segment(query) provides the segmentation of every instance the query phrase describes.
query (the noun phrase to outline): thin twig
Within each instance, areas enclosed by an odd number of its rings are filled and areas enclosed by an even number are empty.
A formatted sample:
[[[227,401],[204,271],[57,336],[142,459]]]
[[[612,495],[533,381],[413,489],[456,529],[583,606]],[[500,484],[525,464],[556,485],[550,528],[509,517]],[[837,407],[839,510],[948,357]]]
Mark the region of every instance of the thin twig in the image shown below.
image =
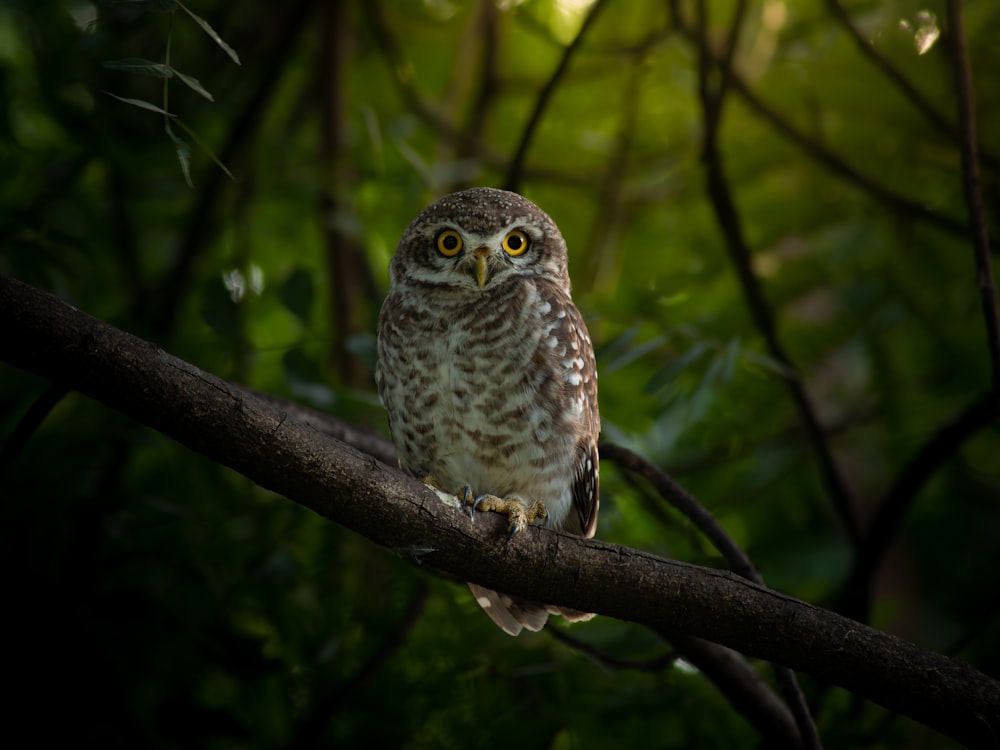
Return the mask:
[[[798,720],[767,682],[739,652],[703,639],[661,629],[659,634],[673,643],[684,660],[694,666],[719,689],[731,705],[751,722],[761,733],[764,747],[778,747],[793,750],[804,747],[815,747],[807,744],[806,737],[798,727]]]
[[[846,163],[837,155],[798,129],[756,95],[731,65],[727,72],[729,86],[739,95],[750,111],[767,122],[779,133],[795,144],[812,159],[845,181],[887,205],[900,215],[923,221],[955,235],[964,235],[967,231],[966,225],[960,220],[937,213],[918,202],[895,193]],[[670,0],[677,28],[694,44],[699,44],[696,30],[685,21],[677,6],[677,0]],[[707,51],[711,59],[719,66],[723,62],[710,47]]]
[[[952,141],[956,142],[960,141],[959,129],[926,98],[920,92],[889,59],[879,53],[874,44],[864,37],[852,20],[849,13],[839,0],[825,0],[832,15],[853,40],[860,54],[872,62],[913,106],[917,109],[932,126]],[[980,153],[981,160],[995,169],[1000,168],[1000,161],[995,156]]]
[[[482,140],[484,129],[489,120],[490,112],[496,107],[500,87],[499,62],[499,31],[498,10],[494,0],[480,0],[473,27],[472,43],[480,54],[480,67],[476,91],[466,118],[464,129],[468,136],[464,143],[459,144],[458,153],[460,157],[472,157],[483,148]],[[467,64],[465,60],[460,59],[457,64],[461,66]]]
[[[710,512],[688,493],[664,471],[628,449],[614,444],[600,443],[599,454],[603,459],[612,461],[623,468],[642,477],[651,483],[660,496],[682,513],[713,545],[725,558],[733,572],[760,585],[766,584],[748,556],[728,534]],[[775,673],[779,686],[788,704],[804,746],[808,748],[820,748],[821,744],[807,704],[793,671],[780,665],[775,665]]]
[[[631,670],[649,673],[657,673],[672,666],[679,659],[679,654],[673,650],[659,656],[647,659],[627,659],[615,656],[602,650],[554,625],[551,620],[543,627],[553,638],[571,648],[592,658],[606,668],[618,670]]]
[[[308,748],[317,747],[332,716],[337,713],[346,701],[364,685],[392,655],[404,645],[423,612],[428,598],[430,587],[424,579],[417,584],[417,589],[395,624],[372,655],[348,681],[330,694],[316,701],[299,724],[296,734],[288,745],[289,748]]]
[[[405,105],[420,119],[429,125],[443,137],[454,142],[461,152],[479,155],[478,149],[479,145],[475,134],[461,131],[456,125],[441,115],[439,111],[424,101],[416,87],[413,76],[406,72],[410,70],[410,63],[404,55],[385,19],[381,3],[377,0],[367,0],[361,4],[362,12],[370,31],[392,74],[392,79]],[[501,158],[496,154],[495,159]]]
[[[51,411],[70,391],[70,386],[65,381],[55,380],[35,399],[18,422],[0,450],[0,482],[4,479],[10,467],[21,453],[28,442]]]
[[[791,372],[796,371],[778,337],[770,309],[752,267],[749,248],[744,240],[739,217],[723,171],[721,154],[718,147],[718,132],[730,77],[747,5],[745,0],[740,0],[730,23],[724,51],[718,68],[721,79],[713,86],[710,80],[712,66],[708,54],[707,11],[704,3],[698,3],[699,65],[699,98],[702,104],[704,119],[704,159],[707,171],[709,194],[729,251],[756,321],[765,338],[772,355]],[[835,464],[824,433],[799,378],[785,378],[788,386],[834,502],[850,535],[856,534],[857,528],[853,513],[853,505],[847,485],[843,481]],[[804,746],[813,750],[819,750],[822,746],[813,718],[794,671],[775,664],[775,673],[779,688],[787,701]],[[740,549],[740,556],[751,570],[749,559]],[[759,573],[755,573],[757,582],[762,583]]]
[[[538,94],[534,108],[522,132],[521,138],[509,164],[508,170],[503,184],[505,189],[517,192],[523,180],[527,152],[547,106],[551,98],[569,66],[569,62],[581,44],[586,33],[593,24],[600,12],[607,4],[607,0],[596,0],[587,13],[576,36],[565,48],[557,66]]]
[[[599,447],[599,454],[602,459],[611,461],[630,472],[646,479],[661,497],[672,505],[702,533],[726,560],[732,570],[743,578],[762,584],[761,577],[747,555],[735,542],[709,511],[687,492],[666,472],[632,451],[619,445],[602,442]]]
[[[1000,312],[994,279],[988,233],[983,205],[978,160],[973,83],[963,19],[963,0],[949,0],[947,5],[958,97],[958,115],[961,137],[963,184],[968,210],[976,267],[977,280],[986,327],[988,346],[992,367],[992,384],[994,397],[1000,401]]]
[[[847,616],[860,621],[866,621],[871,603],[871,584],[878,566],[895,535],[906,513],[927,483],[946,461],[950,459],[968,438],[1000,418],[1000,407],[993,395],[989,394],[974,401],[932,435],[915,453],[893,483],[879,507],[858,547],[853,569],[841,595],[838,610]]]
[[[720,99],[724,88],[715,93],[709,90],[711,68],[720,58],[709,51],[708,39],[699,37],[699,92],[704,114],[704,139],[702,157],[705,165],[708,196],[754,322],[764,339],[770,355],[790,373],[798,372],[779,337],[774,316],[752,265],[751,253],[745,239],[740,218],[725,175],[717,140],[718,116],[721,111]],[[833,505],[849,537],[856,542],[859,535],[852,494],[834,461],[825,433],[803,383],[798,376],[783,379],[797,410],[800,421]],[[734,79],[731,67],[721,70],[725,82],[731,84]]]

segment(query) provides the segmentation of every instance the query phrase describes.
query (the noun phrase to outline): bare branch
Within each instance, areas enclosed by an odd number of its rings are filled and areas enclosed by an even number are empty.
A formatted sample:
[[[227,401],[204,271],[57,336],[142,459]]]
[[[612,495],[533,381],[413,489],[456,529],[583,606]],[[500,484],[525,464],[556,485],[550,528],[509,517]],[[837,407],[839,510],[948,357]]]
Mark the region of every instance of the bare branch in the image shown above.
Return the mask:
[[[390,657],[405,645],[414,627],[423,613],[431,589],[426,581],[420,581],[414,594],[395,624],[386,635],[375,652],[348,681],[330,694],[316,701],[308,710],[298,725],[296,734],[288,745],[289,749],[312,748],[319,746],[323,733],[331,718],[378,670]]]
[[[964,0],[949,0],[947,4],[958,96],[958,116],[961,133],[961,145],[963,184],[969,216],[976,267],[976,279],[986,326],[988,347],[992,368],[992,385],[994,396],[1000,402],[1000,318],[987,227],[982,198],[978,159],[974,96],[972,78],[963,19]]]
[[[952,217],[940,214],[909,198],[900,195],[885,187],[848,164],[836,154],[802,132],[758,96],[731,65],[727,70],[727,83],[741,98],[751,112],[767,122],[779,133],[795,144],[812,159],[829,171],[888,206],[899,215],[923,221],[955,235],[965,235],[967,228],[964,223]],[[683,17],[677,7],[677,0],[670,0],[677,28],[694,44],[699,44],[697,32]],[[724,59],[709,46],[706,51],[715,65],[723,65]]]
[[[606,652],[577,637],[556,625],[551,620],[543,627],[554,639],[583,654],[593,659],[605,668],[619,670],[632,670],[641,672],[656,673],[661,672],[669,668],[676,662],[680,655],[673,650],[659,656],[646,659],[630,659],[622,658]]]
[[[756,583],[764,583],[749,558],[706,509],[671,478],[669,474],[628,449],[613,444],[601,443],[599,453],[602,459],[611,461],[625,469],[642,477],[651,483],[659,495],[680,511],[712,544],[725,559],[735,573]]]
[[[441,502],[432,491],[396,470],[293,419],[273,406],[131,335],[103,323],[39,290],[0,276],[0,356],[9,363],[44,377],[66,376],[75,389],[158,430],[198,452],[410,559],[483,586],[646,625],[660,632],[692,636],[812,674],[908,716],[971,746],[986,746],[1000,731],[1000,684],[971,667],[732,574],[668,560],[635,549],[533,527],[504,543],[505,520],[487,513],[473,521],[466,514]]]
[[[671,641],[685,660],[695,666],[711,680],[733,706],[750,719],[761,732],[765,745],[794,749],[804,747],[803,735],[796,719],[788,708],[766,682],[740,654],[722,645],[687,635],[665,632],[661,634]]]
[[[934,107],[932,102],[923,95],[889,59],[879,53],[874,44],[863,36],[861,32],[853,22],[848,11],[839,0],[825,0],[831,13],[853,40],[860,54],[872,62],[927,121],[944,136],[956,143],[962,141],[959,131],[951,121]],[[981,153],[982,161],[995,169],[1000,168],[1000,160],[991,154]]]
[[[70,390],[70,386],[63,380],[54,380],[31,404],[0,449],[0,482],[2,482],[8,470],[32,436],[51,411],[67,394]]]
[[[608,0],[596,0],[588,11],[577,34],[564,50],[557,67],[541,89],[535,102],[535,106],[522,132],[521,138],[515,151],[510,160],[508,170],[503,184],[505,189],[517,192],[523,180],[527,152],[548,103],[569,66],[570,60],[579,47],[586,33],[606,4]]]
[[[750,249],[745,238],[741,220],[725,174],[718,142],[718,126],[722,95],[735,78],[731,68],[722,69],[723,81],[715,90],[710,85],[709,79],[718,58],[711,52],[702,18],[698,23],[702,34],[696,38],[699,51],[699,95],[703,111],[703,160],[705,167],[707,193],[727,250],[755,324],[764,339],[770,355],[789,373],[799,372],[780,339],[772,310],[753,267]],[[859,536],[859,528],[855,513],[855,504],[850,490],[834,460],[824,429],[803,383],[797,375],[783,379],[798,413],[799,419],[831,501],[849,537],[856,542]]]
[[[858,547],[853,569],[841,595],[838,609],[847,616],[863,621],[867,619],[871,604],[871,585],[879,564],[893,539],[903,519],[923,488],[945,462],[951,459],[967,438],[1000,419],[1000,403],[990,394],[974,401],[953,418],[941,426],[915,453],[896,478],[878,509]]]

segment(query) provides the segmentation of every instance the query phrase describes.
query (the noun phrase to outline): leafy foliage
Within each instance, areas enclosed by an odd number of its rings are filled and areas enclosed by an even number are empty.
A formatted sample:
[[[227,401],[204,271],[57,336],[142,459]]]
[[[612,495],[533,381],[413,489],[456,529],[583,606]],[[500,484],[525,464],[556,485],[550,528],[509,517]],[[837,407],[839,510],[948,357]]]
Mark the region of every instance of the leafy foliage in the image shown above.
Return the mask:
[[[418,1],[343,3],[48,2],[13,0],[0,9],[0,150],[8,177],[0,187],[0,271],[56,292],[81,309],[147,338],[205,369],[385,430],[370,379],[376,317],[394,244],[411,217],[435,195],[472,184],[515,187],[550,212],[568,239],[575,292],[598,349],[604,436],[665,467],[705,504],[778,590],[850,613],[1000,677],[1000,478],[997,418],[933,438],[991,389],[991,369],[963,190],[951,33],[944,4],[909,2],[710,2],[702,19],[696,2]],[[4,436],[0,540],[10,612],[6,642],[16,695],[7,732],[39,738],[84,737],[113,746],[256,748],[343,744],[418,747],[748,746],[757,734],[701,672],[667,658],[673,647],[647,631],[602,617],[568,631],[610,658],[603,660],[545,633],[511,639],[495,629],[459,583],[441,580],[92,402],[5,366],[0,372],[0,424]],[[725,565],[690,525],[626,472],[604,462],[600,537],[701,564]],[[996,2],[970,0],[963,13],[975,87],[984,199],[995,236],[1000,172],[1000,91],[991,83],[998,60]],[[939,736],[802,677],[826,747],[903,747]],[[776,352],[739,276],[728,222],[706,186],[711,93],[719,98],[718,155],[753,274],[782,350]],[[858,572],[866,535],[901,483],[901,512],[874,567]],[[821,427],[821,443],[810,442],[789,384],[799,381]],[[817,455],[826,450],[844,484],[846,512]],[[722,73],[733,18],[741,18],[731,77]],[[539,114],[521,165],[511,163],[534,112]],[[901,481],[919,458],[928,474],[912,488]]]

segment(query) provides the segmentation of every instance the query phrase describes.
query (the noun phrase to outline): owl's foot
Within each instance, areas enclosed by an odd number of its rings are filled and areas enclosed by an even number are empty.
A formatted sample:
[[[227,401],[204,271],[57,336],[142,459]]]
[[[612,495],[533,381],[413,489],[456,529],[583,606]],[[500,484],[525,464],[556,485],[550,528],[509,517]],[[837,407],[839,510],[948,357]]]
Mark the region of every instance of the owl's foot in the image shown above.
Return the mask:
[[[548,515],[544,503],[536,500],[527,506],[518,498],[502,498],[487,494],[474,498],[470,487],[466,487],[464,491],[464,502],[471,506],[472,512],[479,511],[491,511],[507,515],[509,519],[507,539],[511,539],[529,525],[537,520],[544,522]]]

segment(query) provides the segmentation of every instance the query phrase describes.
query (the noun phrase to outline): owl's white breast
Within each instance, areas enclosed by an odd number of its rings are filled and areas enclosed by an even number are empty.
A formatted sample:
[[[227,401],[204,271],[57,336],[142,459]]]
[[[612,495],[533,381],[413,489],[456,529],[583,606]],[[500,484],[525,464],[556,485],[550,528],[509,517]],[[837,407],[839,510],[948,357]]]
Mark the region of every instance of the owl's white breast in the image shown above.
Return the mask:
[[[542,313],[552,308],[530,280],[520,280],[487,294],[453,296],[437,295],[433,306],[422,302],[405,307],[382,335],[394,338],[393,353],[380,342],[379,387],[390,417],[394,440],[405,465],[413,471],[432,474],[443,488],[458,494],[468,485],[476,495],[519,496],[528,501],[541,500],[547,504],[550,525],[559,528],[572,509],[571,484],[577,452],[569,422],[585,418],[580,404],[567,393],[575,374],[566,349],[558,356],[554,322]]]

